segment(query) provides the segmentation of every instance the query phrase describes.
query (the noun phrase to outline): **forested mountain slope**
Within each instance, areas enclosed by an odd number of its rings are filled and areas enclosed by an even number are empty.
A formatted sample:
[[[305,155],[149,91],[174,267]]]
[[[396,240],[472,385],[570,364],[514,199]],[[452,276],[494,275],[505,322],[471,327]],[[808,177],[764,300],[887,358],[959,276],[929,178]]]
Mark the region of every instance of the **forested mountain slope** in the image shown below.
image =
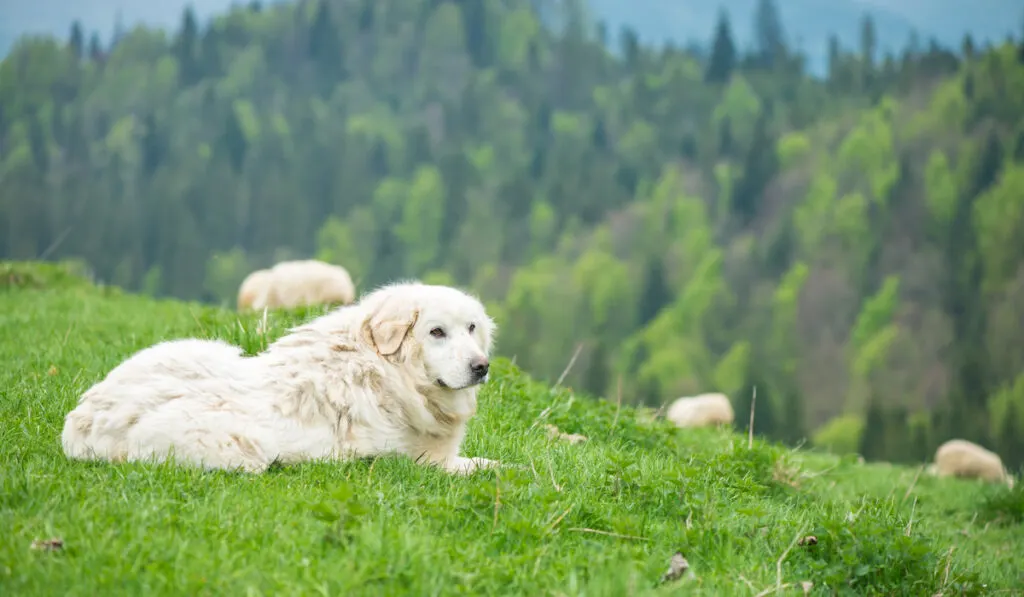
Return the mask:
[[[588,35],[583,13],[562,15],[569,26],[557,37],[541,25],[531,3],[404,0],[383,11],[375,1],[320,1],[263,8],[239,8],[201,29],[189,12],[173,36],[145,29],[132,30],[113,50],[50,39],[28,40],[0,64],[0,257],[19,259],[83,257],[105,281],[155,294],[229,302],[246,272],[288,256],[316,255],[349,267],[361,289],[403,275],[467,285],[490,301],[502,326],[499,350],[536,376],[555,378],[581,346],[565,383],[629,402],[662,403],[684,393],[715,389],[730,393],[742,413],[756,385],[759,431],[794,441],[832,422],[818,440],[837,449],[861,449],[870,457],[920,459],[953,434],[995,446],[1013,466],[1024,457],[1024,247],[1024,68],[1021,47],[1008,43],[987,52],[965,45],[965,58],[933,46],[878,63],[868,46],[855,53],[835,52],[825,83],[804,76],[800,57],[765,31],[765,45],[739,53],[728,23],[719,23],[706,62],[680,50],[653,51],[627,39],[619,60]]]

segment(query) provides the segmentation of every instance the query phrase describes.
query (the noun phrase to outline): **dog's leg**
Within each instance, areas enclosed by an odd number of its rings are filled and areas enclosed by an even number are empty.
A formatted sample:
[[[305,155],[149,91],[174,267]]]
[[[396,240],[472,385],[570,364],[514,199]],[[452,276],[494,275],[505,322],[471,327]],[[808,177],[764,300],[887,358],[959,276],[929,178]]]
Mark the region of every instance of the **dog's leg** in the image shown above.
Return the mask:
[[[491,468],[501,466],[500,462],[480,457],[471,458],[460,456],[457,452],[451,451],[441,452],[427,449],[415,458],[418,462],[424,462],[441,468],[450,473],[463,475],[472,473],[480,469]]]
[[[478,470],[500,466],[499,462],[480,457],[468,458],[459,456],[455,456],[444,460],[441,465],[447,472],[458,474],[469,474]]]

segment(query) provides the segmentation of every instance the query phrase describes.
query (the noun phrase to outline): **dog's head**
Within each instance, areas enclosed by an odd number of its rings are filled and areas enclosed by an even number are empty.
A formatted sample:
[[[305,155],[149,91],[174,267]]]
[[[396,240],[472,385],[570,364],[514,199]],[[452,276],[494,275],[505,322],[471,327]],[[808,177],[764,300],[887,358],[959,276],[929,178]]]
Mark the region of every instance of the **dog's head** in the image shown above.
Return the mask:
[[[367,316],[363,323],[364,337],[380,355],[393,361],[403,363],[413,369],[410,373],[442,389],[459,390],[474,386],[487,380],[489,369],[489,359],[496,327],[479,300],[455,288],[411,282],[386,286],[364,297],[360,302],[367,307]]]

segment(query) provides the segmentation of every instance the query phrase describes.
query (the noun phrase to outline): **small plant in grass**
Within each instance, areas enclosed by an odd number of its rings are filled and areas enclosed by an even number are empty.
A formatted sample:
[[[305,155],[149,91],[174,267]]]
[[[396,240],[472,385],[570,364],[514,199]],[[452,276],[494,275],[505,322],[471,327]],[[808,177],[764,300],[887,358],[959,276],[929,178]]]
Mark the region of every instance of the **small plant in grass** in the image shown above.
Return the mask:
[[[1005,525],[1019,525],[1024,522],[1024,485],[1019,482],[1013,488],[1001,487],[995,492],[988,496],[981,505],[979,513],[979,521]]]
[[[311,508],[312,515],[316,518],[329,524],[330,528],[325,535],[325,539],[328,543],[347,544],[350,540],[353,532],[359,525],[362,518],[372,510],[356,493],[350,485],[344,484],[339,486],[331,492],[328,499],[314,504]]]

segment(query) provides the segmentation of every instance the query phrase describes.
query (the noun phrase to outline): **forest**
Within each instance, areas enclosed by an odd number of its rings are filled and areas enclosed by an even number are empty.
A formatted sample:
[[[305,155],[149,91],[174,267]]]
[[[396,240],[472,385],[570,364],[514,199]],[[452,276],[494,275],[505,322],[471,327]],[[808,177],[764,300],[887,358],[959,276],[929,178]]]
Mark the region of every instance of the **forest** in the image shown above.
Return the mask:
[[[800,441],[873,459],[921,462],[946,438],[963,437],[995,449],[1013,469],[1024,465],[1024,231],[1024,38],[984,47],[967,36],[957,49],[913,38],[899,54],[879,54],[873,20],[862,18],[859,48],[828,43],[828,77],[814,78],[786,36],[774,0],[759,0],[752,48],[738,47],[729,15],[723,12],[703,47],[644,46],[630,29],[615,32],[587,20],[585,6],[574,0],[305,0],[292,3],[238,6],[202,28],[188,9],[174,32],[136,27],[106,44],[74,23],[66,39],[22,37],[0,65],[0,259],[81,259],[102,282],[143,293],[230,305],[245,274],[284,258],[315,257],[348,267],[361,292],[388,280],[409,277],[467,287],[484,298],[500,326],[498,351],[538,378],[554,381],[576,357],[563,383],[594,396],[657,407],[679,396],[714,390],[731,396],[742,429],[756,387],[755,432],[796,445]]]

